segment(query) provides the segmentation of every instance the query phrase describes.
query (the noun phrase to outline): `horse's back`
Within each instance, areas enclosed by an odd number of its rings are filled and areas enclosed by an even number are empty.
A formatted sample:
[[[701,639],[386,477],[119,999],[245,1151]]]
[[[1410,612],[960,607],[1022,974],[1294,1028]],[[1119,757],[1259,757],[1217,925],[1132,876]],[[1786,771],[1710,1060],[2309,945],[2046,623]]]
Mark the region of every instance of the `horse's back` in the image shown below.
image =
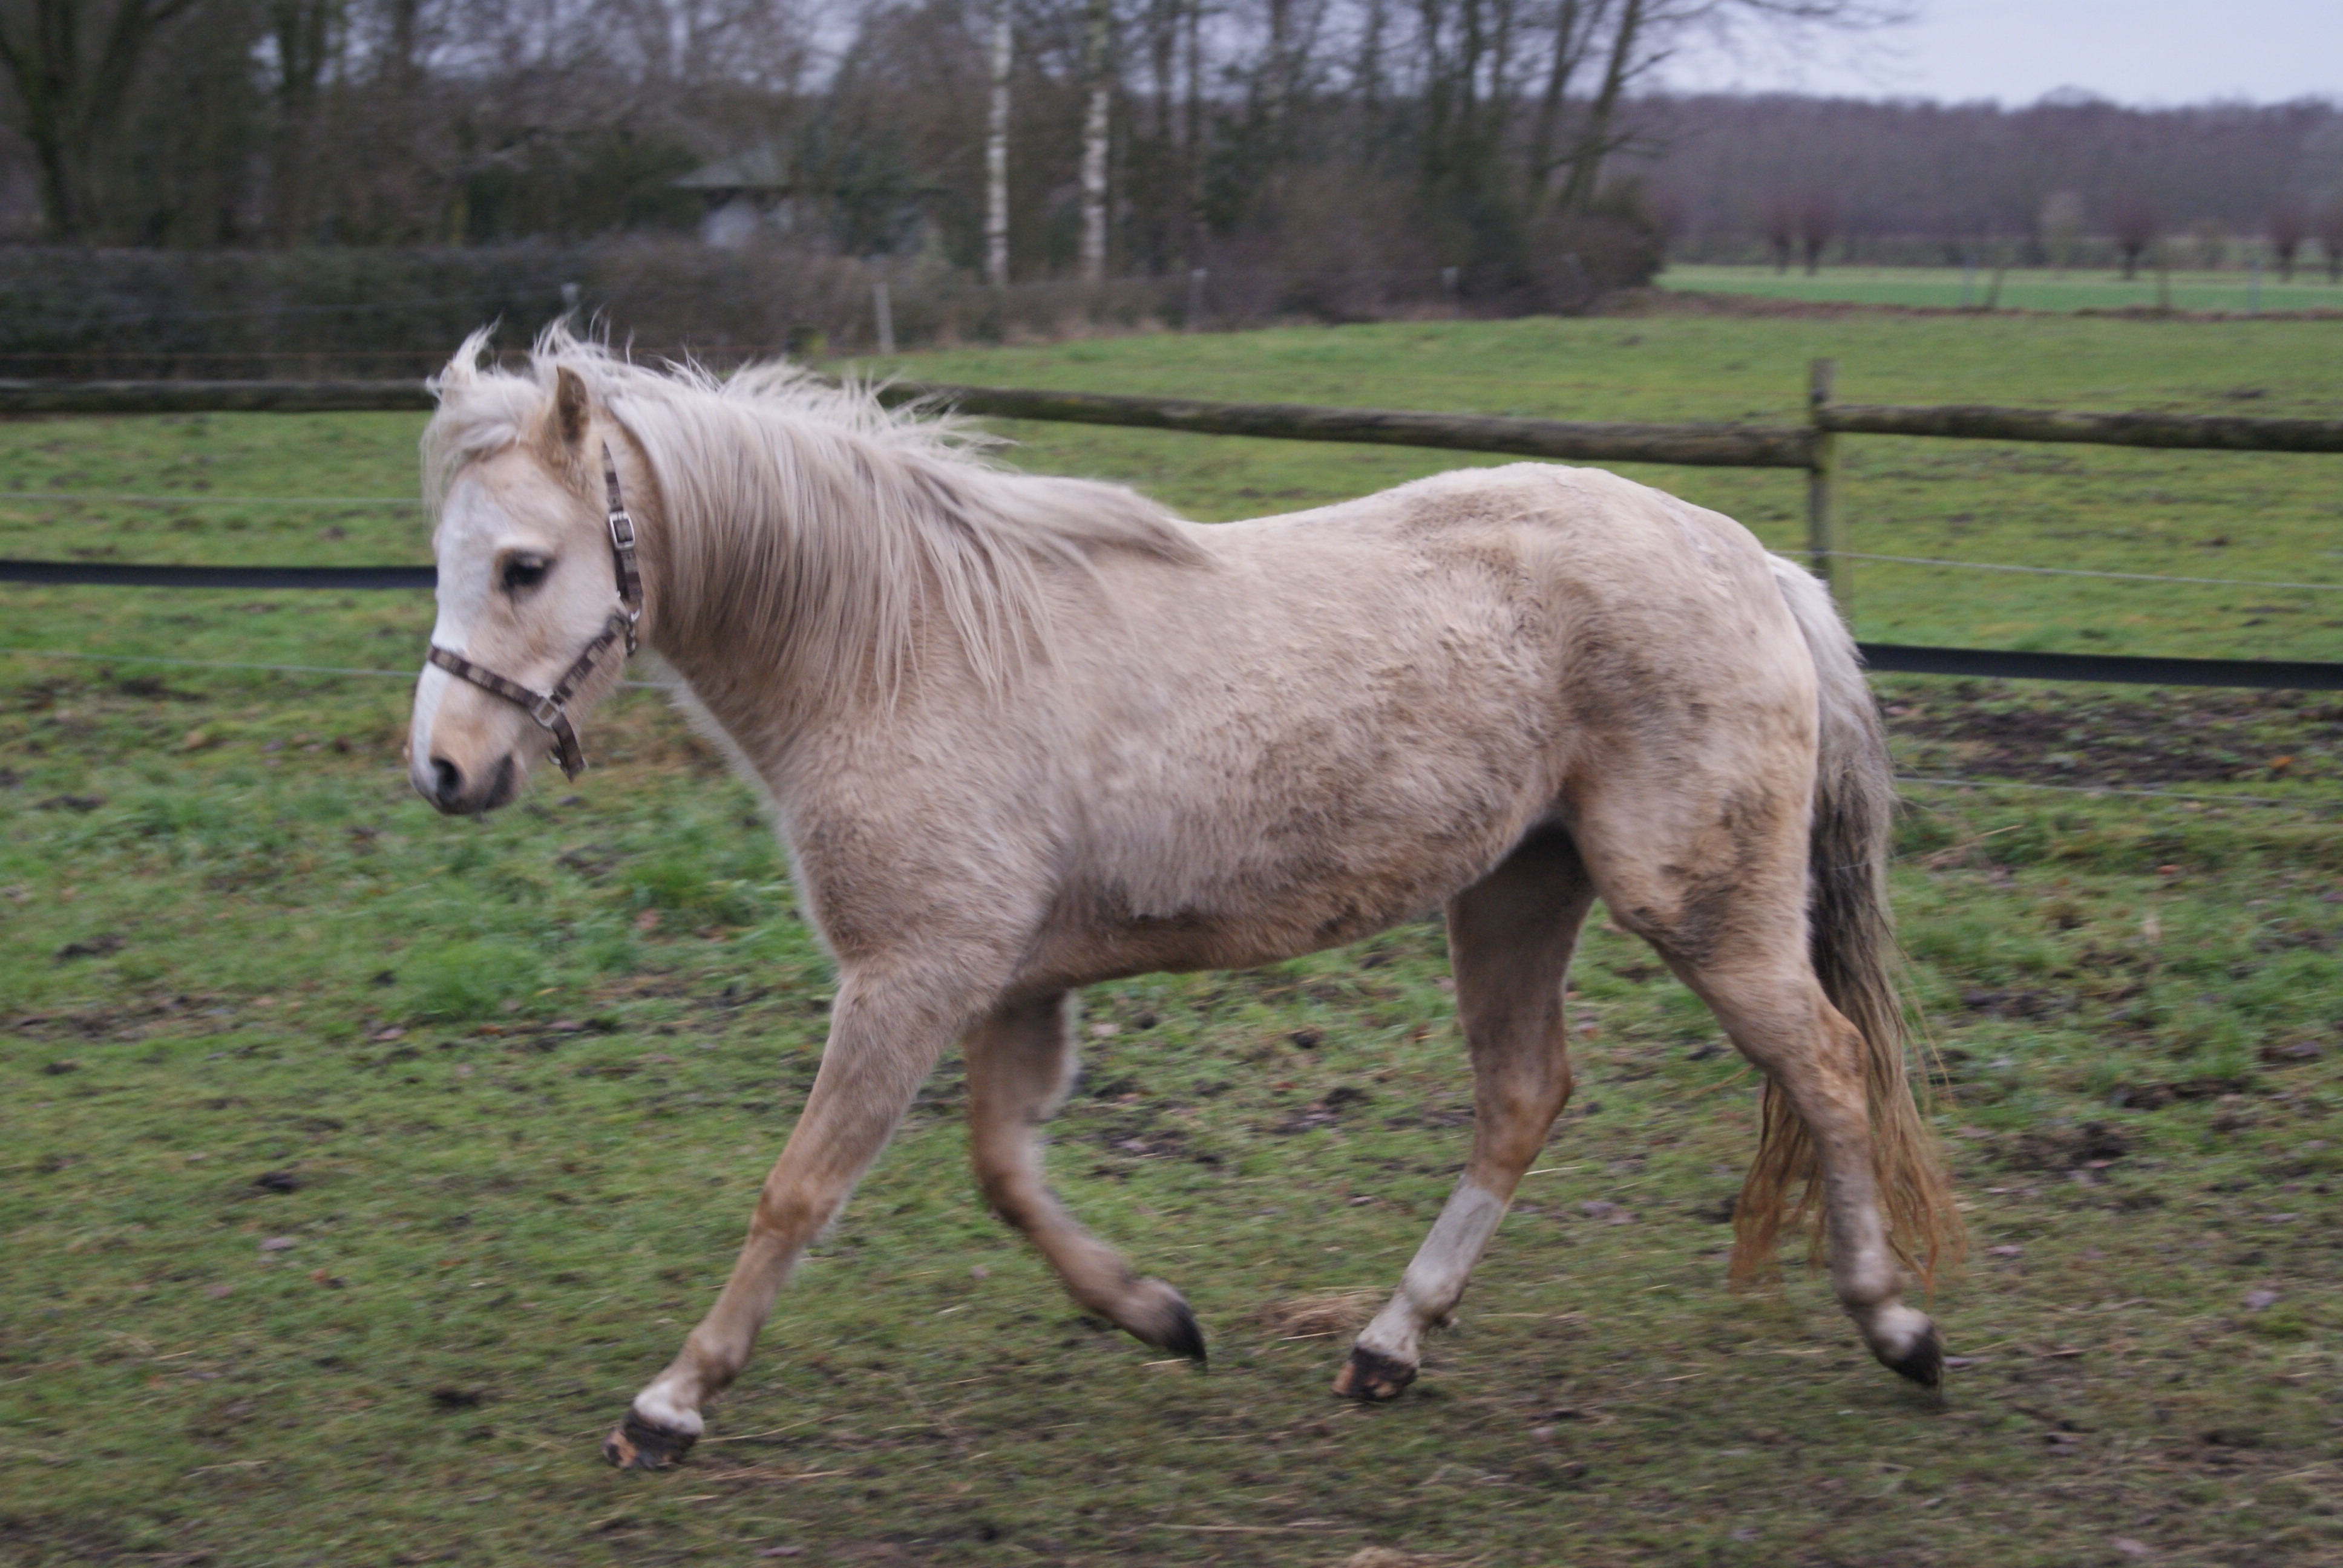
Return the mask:
[[[1347,940],[1433,906],[1485,873],[1543,822],[1562,820],[1572,785],[1606,769],[1641,773],[1669,759],[1706,773],[1813,711],[1813,678],[1790,620],[1756,541],[1729,520],[1602,472],[1522,465],[1445,475],[1335,508],[1200,529],[1212,558],[1204,568],[1144,565],[1106,575],[1115,614],[1071,642],[1041,764],[1072,842],[1065,859],[1086,940],[1116,928],[1129,934],[1128,967],[1230,966]]]
[[[1735,520],[1601,469],[1519,464],[1449,472],[1340,506],[1203,529],[1213,555],[1236,583],[1222,592],[1202,584],[1180,596],[1187,616],[1212,619],[1215,654],[1258,633],[1289,652],[1314,648],[1323,658],[1412,657],[1440,669],[1471,662],[1482,691],[1495,700],[1548,709],[1574,729],[1613,722],[1626,710],[1736,691],[1747,698],[1777,689],[1793,705],[1810,706],[1811,664],[1761,543]]]

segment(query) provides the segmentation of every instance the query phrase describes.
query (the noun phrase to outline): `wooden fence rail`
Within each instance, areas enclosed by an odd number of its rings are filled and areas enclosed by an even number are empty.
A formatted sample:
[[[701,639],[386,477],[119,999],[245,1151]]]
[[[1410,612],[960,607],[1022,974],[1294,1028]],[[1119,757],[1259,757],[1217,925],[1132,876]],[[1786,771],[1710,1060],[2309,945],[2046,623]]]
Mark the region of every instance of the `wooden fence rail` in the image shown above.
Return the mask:
[[[1845,607],[1852,588],[1841,568],[1847,549],[1836,498],[1842,435],[1870,435],[2247,452],[2343,453],[2343,419],[2078,412],[1979,406],[1907,407],[1840,404],[1833,399],[1835,362],[1820,358],[1811,366],[1805,424],[1775,426],[1715,422],[1652,423],[1588,422],[1282,404],[1257,404],[906,381],[882,384],[878,396],[891,407],[926,399],[975,416],[1171,430],[1196,434],[1447,449],[1574,461],[1805,469],[1808,476],[1808,558]],[[435,402],[424,381],[93,381],[0,380],[0,415],[428,411]]]
[[[1841,433],[2029,442],[2076,443],[2175,449],[2315,453],[2343,453],[2343,420],[2279,417],[2048,411],[1980,406],[1902,407],[1821,403],[1813,421],[1820,430]]]
[[[1721,467],[1805,468],[1812,465],[1813,433],[1805,427],[1715,423],[1667,424],[1587,422],[1280,404],[1252,404],[906,382],[882,387],[880,399],[896,405],[929,397],[970,415],[1151,428],[1212,435],[1450,449],[1559,459]]]
[[[230,380],[51,381],[0,379],[0,415],[162,415],[200,413],[429,412],[437,404],[423,380],[317,381]]]
[[[899,381],[883,387],[880,397],[892,405],[929,397],[980,416],[1179,430],[1201,434],[1418,447],[1586,460],[1757,467],[1812,467],[1818,432],[2237,451],[2343,453],[2343,420],[2144,413],[2088,413],[1974,406],[1908,407],[1840,404],[1816,397],[1805,427],[1694,422],[1666,424],[1586,422],[1276,404],[1255,404]],[[61,381],[0,380],[0,414],[175,414],[207,412],[429,411],[434,399],[420,380],[340,381]]]

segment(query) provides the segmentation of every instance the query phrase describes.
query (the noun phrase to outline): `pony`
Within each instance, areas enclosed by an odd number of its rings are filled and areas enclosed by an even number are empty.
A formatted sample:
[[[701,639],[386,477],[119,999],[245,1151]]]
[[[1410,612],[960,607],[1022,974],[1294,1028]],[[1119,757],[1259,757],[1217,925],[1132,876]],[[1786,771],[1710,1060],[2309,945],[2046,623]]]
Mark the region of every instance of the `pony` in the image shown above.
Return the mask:
[[[1942,1336],[1902,1294],[1959,1255],[1962,1231],[1936,1143],[1911,1089],[1884,878],[1894,785],[1874,703],[1826,589],[1727,518],[1601,470],[1531,463],[1447,473],[1342,504],[1241,523],[1196,526],[1118,485],[1009,472],[955,419],[773,363],[719,379],[694,367],[642,367],[556,325],[519,371],[483,367],[478,332],[441,372],[421,449],[438,574],[433,658],[416,688],[408,747],[413,786],[443,813],[477,815],[513,800],[549,750],[576,762],[575,722],[619,681],[618,634],[663,658],[686,705],[766,795],[809,920],[838,966],[829,1033],[818,1073],[717,1301],[604,1442],[611,1462],[652,1469],[679,1459],[704,1431],[709,1402],[740,1372],[799,1255],[835,1217],[949,1046],[964,1052],[974,1174],[992,1209],[1038,1247],[1076,1302],[1148,1344],[1203,1362],[1204,1338],[1183,1297],[1082,1227],[1045,1183],[1038,1134],[1074,1077],[1076,988],[1142,972],[1251,967],[1332,947],[1442,910],[1475,1101],[1469,1163],[1391,1297],[1354,1340],[1334,1392],[1384,1401],[1417,1375],[1422,1333],[1449,1315],[1572,1090],[1563,997],[1576,936],[1596,898],[1703,1000],[1762,1077],[1759,1146],[1735,1207],[1734,1281],[1757,1279],[1786,1231],[1812,1230],[1837,1300],[1880,1362],[1926,1388],[1941,1382]]]

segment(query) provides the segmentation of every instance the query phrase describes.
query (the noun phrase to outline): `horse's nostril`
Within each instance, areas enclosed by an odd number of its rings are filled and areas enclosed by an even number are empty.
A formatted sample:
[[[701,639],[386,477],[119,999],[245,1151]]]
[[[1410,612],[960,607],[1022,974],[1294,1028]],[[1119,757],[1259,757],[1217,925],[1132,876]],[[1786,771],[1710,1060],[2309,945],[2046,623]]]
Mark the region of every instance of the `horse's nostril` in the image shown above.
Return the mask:
[[[460,800],[464,786],[464,779],[460,769],[445,758],[435,757],[432,760],[436,801],[443,807],[451,807]]]

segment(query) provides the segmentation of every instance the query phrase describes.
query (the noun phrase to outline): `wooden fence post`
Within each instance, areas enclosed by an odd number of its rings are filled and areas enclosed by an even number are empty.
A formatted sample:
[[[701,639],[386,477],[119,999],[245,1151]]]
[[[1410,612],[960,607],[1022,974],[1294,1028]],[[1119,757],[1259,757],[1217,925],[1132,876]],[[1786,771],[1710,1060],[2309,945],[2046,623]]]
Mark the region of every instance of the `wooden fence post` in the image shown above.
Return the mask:
[[[1812,450],[1807,502],[1809,568],[1825,580],[1845,615],[1850,600],[1851,584],[1840,564],[1835,492],[1838,461],[1835,434],[1823,427],[1820,415],[1834,395],[1835,360],[1819,357],[1810,362],[1809,417],[1812,427]]]

